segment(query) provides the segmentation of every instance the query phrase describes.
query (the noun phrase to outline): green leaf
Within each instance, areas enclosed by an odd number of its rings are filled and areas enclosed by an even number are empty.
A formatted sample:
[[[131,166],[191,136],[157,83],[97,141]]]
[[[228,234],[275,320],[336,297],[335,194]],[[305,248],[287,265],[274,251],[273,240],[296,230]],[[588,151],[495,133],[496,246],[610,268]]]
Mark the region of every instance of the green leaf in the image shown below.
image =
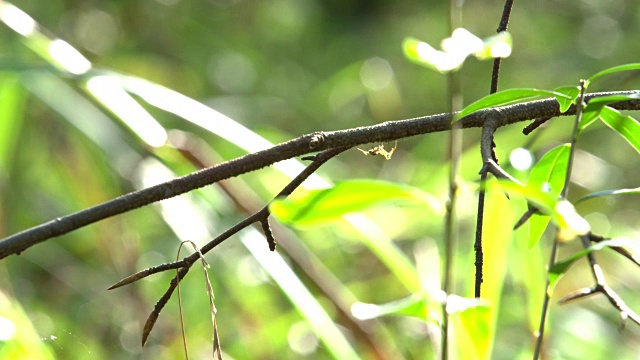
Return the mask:
[[[499,181],[501,189],[504,191],[521,196],[534,205],[543,213],[549,215],[553,213],[557,200],[547,192],[538,189],[529,185],[525,186],[514,183],[509,180],[501,180]]]
[[[577,203],[590,199],[597,197],[613,195],[640,194],[640,187],[636,188],[630,189],[620,189],[606,190],[592,193],[585,196],[577,200],[576,203]]]
[[[610,95],[591,98],[588,102],[587,107],[588,108],[590,104],[592,106],[598,106],[600,107],[614,103],[629,100],[640,99],[640,93],[631,93],[629,94],[620,94]]]
[[[609,127],[615,131],[625,139],[636,151],[640,153],[640,124],[634,117],[622,115],[619,111],[607,106],[600,111],[600,119]]]
[[[403,201],[413,203],[424,204],[439,213],[443,211],[440,203],[431,195],[417,188],[406,185],[378,180],[368,180],[353,180],[342,182],[332,188],[312,191],[300,198],[275,199],[270,205],[270,211],[280,222],[304,226],[316,225],[336,220],[346,214],[361,211],[373,206],[398,201]]]
[[[533,214],[529,219],[529,233],[528,246],[531,250],[539,241],[547,228],[551,218],[549,215]]]
[[[409,296],[402,299],[379,305],[362,303],[358,302],[352,306],[351,311],[354,317],[361,320],[365,320],[377,318],[383,316],[397,315],[398,316],[408,316],[417,318],[421,320],[425,321],[427,316],[427,300],[422,296],[415,294]]]
[[[640,70],[640,63],[630,63],[632,64],[628,64],[612,67],[608,69],[599,72],[593,75],[588,79],[587,80],[587,84],[588,84],[594,80],[603,76],[613,74],[619,72],[635,70]]]
[[[599,242],[590,246],[589,248],[577,252],[568,258],[557,262],[549,269],[548,278],[549,276],[549,292],[551,292],[562,276],[571,266],[574,262],[592,252],[601,250],[606,247],[620,247],[625,245],[628,243],[628,239],[613,239]]]
[[[529,248],[536,245],[544,232],[551,218],[548,216],[555,216],[555,221],[562,220],[557,218],[556,207],[560,193],[564,185],[568,163],[570,150],[570,144],[563,144],[549,151],[536,163],[532,169],[526,186],[521,186],[508,182],[501,182],[501,186],[514,192],[524,197],[541,211],[543,215],[535,214],[530,218],[529,231]]]
[[[589,104],[583,111],[580,122],[579,126],[579,130],[581,131],[596,121],[600,115],[601,111],[602,111],[602,107],[594,106],[590,107],[589,108]]]
[[[414,38],[405,38],[402,45],[404,54],[409,60],[417,64],[442,73],[447,73],[459,69],[462,65],[469,53],[465,54],[453,54],[435,49],[427,43]]]
[[[563,113],[569,109],[571,105],[575,103],[577,98],[580,93],[580,88],[577,86],[560,86],[552,91],[566,95],[571,99],[564,97],[556,96],[556,100],[560,103],[560,111]]]
[[[594,122],[601,114],[605,106],[614,103],[623,101],[636,99],[640,99],[640,93],[634,93],[632,94],[621,94],[605,96],[593,98],[588,102],[584,110],[579,128],[581,130],[585,128]]]
[[[502,91],[489,95],[467,106],[455,116],[453,122],[457,121],[470,114],[477,111],[488,108],[509,105],[542,96],[552,96],[557,98],[563,98],[571,101],[574,99],[570,96],[559,92],[529,88],[516,88]]]
[[[541,191],[549,192],[555,199],[559,196],[564,186],[571,145],[567,143],[558,146],[547,152],[534,166],[531,171],[527,184]]]
[[[473,55],[480,60],[487,60],[499,57],[507,57],[510,55],[513,42],[511,34],[505,31],[489,37],[483,40],[483,45],[481,50],[473,53]]]
[[[507,57],[511,54],[512,42],[512,37],[508,32],[503,32],[482,40],[462,27],[454,30],[451,36],[443,40],[441,44],[442,50],[437,50],[427,43],[411,37],[405,38],[402,45],[405,56],[411,61],[431,69],[444,73],[455,71],[461,67],[467,57],[472,54],[477,58],[481,60],[489,59],[499,57]]]
[[[2,174],[0,178],[5,175],[8,175],[12,166],[11,162],[15,157],[16,152],[15,147],[18,142],[20,129],[23,125],[24,113],[26,101],[25,91],[20,82],[20,75],[11,73],[4,73],[0,78],[0,171]]]
[[[447,310],[453,323],[456,335],[455,339],[458,356],[461,359],[490,359],[494,329],[491,325],[492,309],[489,303],[483,299],[467,299],[454,296],[449,296],[447,302]],[[450,311],[450,307],[457,307],[456,311]]]
[[[552,218],[552,219],[558,227],[557,238],[561,241],[568,241],[573,239],[577,236],[584,235],[591,231],[590,225],[576,210],[572,203],[566,200],[561,200],[556,204]]]

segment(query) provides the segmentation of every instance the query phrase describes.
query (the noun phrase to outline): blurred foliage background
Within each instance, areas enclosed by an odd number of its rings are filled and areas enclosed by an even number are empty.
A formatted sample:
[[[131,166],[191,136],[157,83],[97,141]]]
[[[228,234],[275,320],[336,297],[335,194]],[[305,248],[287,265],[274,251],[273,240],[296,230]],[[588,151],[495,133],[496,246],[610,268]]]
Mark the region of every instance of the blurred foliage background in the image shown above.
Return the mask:
[[[196,168],[175,150],[180,143],[212,164],[247,153],[236,143],[226,140],[152,104],[141,92],[132,96],[168,133],[173,146],[154,146],[124,124],[115,108],[91,96],[90,77],[100,73],[132,75],[172,89],[213,108],[275,144],[314,131],[340,129],[444,112],[448,109],[445,77],[407,62],[400,49],[403,37],[414,36],[435,45],[448,35],[448,1],[273,0],[23,1],[14,4],[40,24],[43,35],[64,40],[92,61],[94,71],[78,77],[54,68],[51,61],[37,51],[38,42],[3,25],[0,29],[0,234],[6,236]],[[105,288],[133,272],[174,259],[180,240],[188,238],[202,244],[261,207],[287,183],[287,178],[271,167],[180,198],[193,213],[170,213],[169,207],[149,206],[98,223],[37,246],[0,263],[1,311],[11,313],[33,356],[78,359],[180,358],[182,350],[175,295],[163,312],[145,349],[140,347],[140,333],[147,315],[166,288],[172,273],[157,275],[125,288],[109,291]],[[443,217],[416,206],[387,206],[366,213],[382,233],[364,235],[345,222],[321,228],[291,230],[273,223],[280,245],[278,252],[336,325],[356,355],[362,358],[433,358],[439,335],[434,323],[400,315],[359,321],[348,310],[356,302],[380,304],[410,296],[409,280],[369,243],[378,237],[417,269],[413,275],[429,287],[439,287],[438,249],[442,248]],[[633,0],[536,0],[516,2],[509,27],[514,39],[514,54],[503,62],[500,88],[521,87],[551,88],[577,84],[579,79],[614,65],[637,62],[640,3]],[[218,310],[217,322],[225,357],[241,359],[333,358],[336,354],[326,342],[320,342],[298,307],[265,270],[259,256],[250,252],[251,237],[234,236],[207,256]],[[530,358],[540,309],[550,236],[530,250],[519,231],[513,237],[484,251],[498,254],[494,270],[490,258],[485,285],[494,286],[500,300],[492,359]],[[640,345],[640,328],[631,324],[619,333],[618,313],[601,297],[561,307],[552,305],[546,344],[547,359],[634,358]],[[433,134],[400,141],[392,161],[368,157],[353,149],[328,163],[319,172],[326,179],[378,178],[414,185],[445,201],[447,188],[446,135]],[[637,153],[608,128],[592,125],[580,139],[570,198],[605,189],[638,187]],[[458,240],[454,262],[455,294],[472,297],[473,273],[472,249],[480,156],[478,147],[479,129],[465,130]],[[639,238],[637,199],[621,197],[591,200],[577,207],[597,235]],[[511,151],[524,146],[535,158],[570,138],[571,121],[556,118],[534,136],[523,137],[520,124],[497,131],[497,156],[524,181],[528,172],[509,166]],[[211,324],[200,269],[194,268],[182,286],[189,346],[196,358],[208,358],[211,351]],[[608,250],[597,255],[611,284],[633,309],[640,309],[640,271]],[[481,38],[494,34],[504,4],[499,0],[464,2],[463,26]],[[492,63],[469,60],[460,72],[466,104],[488,94]],[[580,262],[564,277],[553,298],[593,283],[585,263]],[[596,84],[590,91],[638,89],[637,73],[626,73]],[[509,229],[525,205],[516,201],[500,206],[504,226]],[[570,243],[562,246],[560,257],[576,252],[580,244]],[[11,346],[0,341],[0,353]]]

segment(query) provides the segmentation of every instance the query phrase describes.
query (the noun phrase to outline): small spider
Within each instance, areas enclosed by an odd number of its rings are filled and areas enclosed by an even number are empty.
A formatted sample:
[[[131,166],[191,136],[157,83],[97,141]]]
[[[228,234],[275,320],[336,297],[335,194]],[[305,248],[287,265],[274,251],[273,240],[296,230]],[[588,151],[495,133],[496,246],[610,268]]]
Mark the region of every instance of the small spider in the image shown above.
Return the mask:
[[[371,156],[380,155],[384,157],[388,160],[390,160],[393,154],[397,147],[397,140],[396,140],[393,148],[388,152],[384,149],[384,144],[381,144],[370,149],[366,151],[359,148],[357,149],[360,151],[366,156],[373,155]]]

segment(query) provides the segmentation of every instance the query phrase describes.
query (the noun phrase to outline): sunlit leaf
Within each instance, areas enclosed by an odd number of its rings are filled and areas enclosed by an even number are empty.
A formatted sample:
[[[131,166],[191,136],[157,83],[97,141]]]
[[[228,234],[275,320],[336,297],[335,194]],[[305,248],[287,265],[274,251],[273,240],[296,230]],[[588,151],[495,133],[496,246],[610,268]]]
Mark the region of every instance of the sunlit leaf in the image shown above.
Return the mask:
[[[443,73],[454,71],[460,68],[468,56],[473,54],[477,58],[482,60],[500,57],[507,57],[511,54],[512,44],[512,36],[507,32],[503,32],[487,38],[483,40],[473,34],[467,30],[462,28],[458,28],[453,31],[451,37],[444,39],[441,43],[442,50],[438,50],[427,43],[411,37],[405,38],[402,45],[405,56],[411,61],[431,69]]]
[[[525,186],[508,181],[500,181],[500,186],[502,189],[510,194],[518,195],[523,197],[538,208],[542,213],[551,214],[557,202],[557,198],[553,197],[549,192],[542,191],[535,187],[529,185]]]
[[[640,93],[631,93],[629,94],[619,94],[603,96],[596,97],[589,99],[588,105],[596,106],[600,106],[600,107],[614,103],[619,102],[625,101],[629,100],[640,99]]]
[[[600,113],[600,119],[609,127],[615,131],[625,139],[636,151],[640,153],[640,123],[632,117],[623,115],[618,111],[610,107],[604,107]]]
[[[27,313],[21,306],[21,302],[10,295],[0,290],[0,340],[1,338],[0,355],[0,359],[22,359],[45,360],[56,359],[55,343],[47,337],[43,338],[41,331],[35,328],[31,318],[31,314]],[[53,335],[51,339],[56,339]]]
[[[450,315],[451,319],[454,323],[456,336],[455,340],[458,358],[463,359],[489,359],[491,354],[492,345],[491,307],[487,301],[483,299],[467,299],[453,296],[449,296],[447,303],[447,311]],[[450,307],[455,308],[455,311],[450,311]]]
[[[25,107],[26,99],[24,88],[20,84],[20,79],[18,75],[14,74],[3,74],[0,80],[0,171],[6,174],[11,166],[10,162],[14,157],[15,151],[14,147],[19,139],[18,134],[24,119],[23,112]]]
[[[576,212],[572,204],[565,200],[558,200],[549,193],[528,185],[524,186],[508,181],[501,181],[501,187],[510,193],[522,196],[530,203],[534,205],[543,215],[538,217],[531,216],[534,221],[530,225],[530,236],[529,246],[532,247],[539,241],[539,238],[544,231],[550,219],[560,230],[561,236],[561,240],[568,240],[572,239],[577,235],[582,235],[588,232],[590,229],[588,222]],[[551,217],[546,219],[544,217]]]
[[[573,204],[566,200],[561,200],[556,205],[554,209],[554,213],[556,221],[554,222],[558,225],[559,231],[557,236],[560,241],[568,241],[573,239],[578,236],[587,234],[591,229],[589,223],[582,216],[577,213]]]
[[[548,151],[534,166],[531,171],[527,184],[541,190],[549,193],[556,197],[559,196],[564,186],[571,145],[567,143],[558,146]]]
[[[602,110],[602,106],[591,106],[587,105],[587,107],[583,110],[579,126],[579,131],[584,129],[595,122],[598,118]]]
[[[531,171],[527,185],[536,189],[547,192],[552,199],[557,199],[561,192],[565,182],[570,150],[570,144],[563,144],[547,152],[534,166]],[[530,233],[529,246],[532,247],[536,245],[547,227],[550,219],[544,215],[535,214],[531,217],[529,229]]]
[[[574,99],[568,95],[559,92],[529,88],[515,88],[513,89],[503,90],[485,97],[467,106],[454,117],[454,122],[476,111],[488,108],[508,105],[543,96],[552,96],[558,98],[563,98],[571,101]]]
[[[615,195],[621,195],[640,194],[640,187],[636,188],[628,189],[618,189],[606,190],[592,193],[585,196],[577,200],[576,203],[578,203],[592,198],[604,196]]]
[[[633,63],[629,64],[621,65],[609,68],[599,72],[593,75],[587,80],[587,84],[588,84],[594,80],[603,76],[612,74],[625,71],[638,70],[640,70],[640,63]]]
[[[549,223],[551,219],[549,215],[533,214],[529,220],[529,237],[528,244],[529,248],[533,248],[539,241],[547,228]]]
[[[377,180],[350,180],[338,184],[332,188],[313,191],[300,198],[294,199],[275,200],[270,206],[271,213],[281,222],[294,224],[300,226],[321,224],[335,220],[346,214],[361,211],[373,206],[398,201],[423,204],[439,213],[442,211],[440,204],[433,196],[419,189],[407,185]]]
[[[427,301],[423,296],[415,295],[411,295],[405,298],[380,305],[361,303],[360,302],[356,303],[352,306],[351,311],[354,317],[361,320],[366,320],[376,318],[383,316],[396,315],[415,317],[421,320],[426,320],[427,314]]]
[[[507,278],[512,279],[511,274],[507,275],[507,270],[513,260],[510,254],[512,248],[511,243],[514,236],[513,224],[519,214],[513,208],[514,202],[508,199],[500,188],[497,180],[490,180],[485,199],[485,214],[483,218],[483,248],[488,250],[484,252],[483,263],[483,277],[492,280],[482,282],[482,298],[488,300],[492,307],[488,321],[489,329],[496,329],[498,320],[498,313],[494,309],[499,309],[504,302],[503,290]],[[477,339],[480,343],[493,344],[497,333],[493,331],[480,332],[478,328],[477,333],[483,334]],[[478,326],[482,325],[481,321]]]
[[[640,99],[640,93],[635,93],[633,94],[619,94],[599,97],[593,98],[588,102],[584,110],[579,128],[581,130],[585,128],[594,122],[600,116],[604,109],[607,105],[623,101],[636,99]]]
[[[473,53],[475,54],[472,54],[480,60],[486,60],[499,57],[503,58],[508,57],[511,53],[512,46],[513,42],[512,37],[509,33],[504,31],[497,34],[487,38],[483,40],[483,45],[481,50]]]
[[[454,55],[443,51],[437,50],[427,43],[414,38],[405,38],[402,45],[404,54],[410,61],[433,70],[444,73],[458,69],[461,66],[468,54],[461,56],[458,54]]]
[[[628,244],[628,239],[613,239],[599,242],[590,246],[589,248],[577,252],[568,258],[557,262],[549,269],[548,278],[549,276],[549,291],[551,292],[560,279],[573,264],[575,261],[592,252],[601,250],[606,247],[620,247]]]
[[[562,113],[566,112],[575,101],[578,96],[580,92],[580,88],[577,86],[563,86],[556,88],[552,91],[566,95],[570,98],[560,96],[556,96],[556,100],[560,103],[560,110]]]

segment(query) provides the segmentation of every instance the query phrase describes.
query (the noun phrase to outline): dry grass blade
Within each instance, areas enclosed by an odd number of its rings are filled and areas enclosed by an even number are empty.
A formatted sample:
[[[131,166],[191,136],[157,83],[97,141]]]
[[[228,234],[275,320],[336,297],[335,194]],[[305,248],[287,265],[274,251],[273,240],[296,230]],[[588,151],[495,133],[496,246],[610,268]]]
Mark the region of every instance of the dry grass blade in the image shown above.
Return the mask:
[[[183,341],[183,346],[185,354],[185,359],[189,359],[188,352],[188,348],[186,338],[184,323],[183,310],[182,306],[180,285],[179,270],[176,270],[176,274],[175,278],[177,285],[178,298],[179,310],[179,315],[181,327],[181,333]],[[187,241],[182,241],[177,252],[176,257],[176,262],[179,258],[181,249],[186,242],[190,243],[194,248],[197,252],[198,250],[196,246],[191,240],[185,240]]]
[[[219,339],[216,318],[217,309],[216,309],[214,301],[215,297],[213,291],[213,289],[210,282],[207,268],[209,267],[204,258],[201,255],[201,259],[203,263],[203,268],[205,277],[207,293],[209,297],[211,317],[212,318],[213,334],[213,358],[217,360],[222,360],[222,352]]]
[[[195,251],[198,255],[202,263],[205,279],[206,290],[209,297],[210,309],[213,328],[213,358],[215,359],[222,360],[222,354],[217,328],[216,317],[215,317],[217,310],[214,303],[214,295],[212,286],[210,282],[207,269],[209,266],[200,250],[192,241],[187,240],[182,242],[177,253],[177,258],[179,258],[181,249],[184,244],[187,243],[191,244]],[[180,277],[179,270],[177,270],[175,280],[177,285],[180,320],[185,356],[186,360],[189,358],[184,323],[184,318],[182,308],[180,285]]]

